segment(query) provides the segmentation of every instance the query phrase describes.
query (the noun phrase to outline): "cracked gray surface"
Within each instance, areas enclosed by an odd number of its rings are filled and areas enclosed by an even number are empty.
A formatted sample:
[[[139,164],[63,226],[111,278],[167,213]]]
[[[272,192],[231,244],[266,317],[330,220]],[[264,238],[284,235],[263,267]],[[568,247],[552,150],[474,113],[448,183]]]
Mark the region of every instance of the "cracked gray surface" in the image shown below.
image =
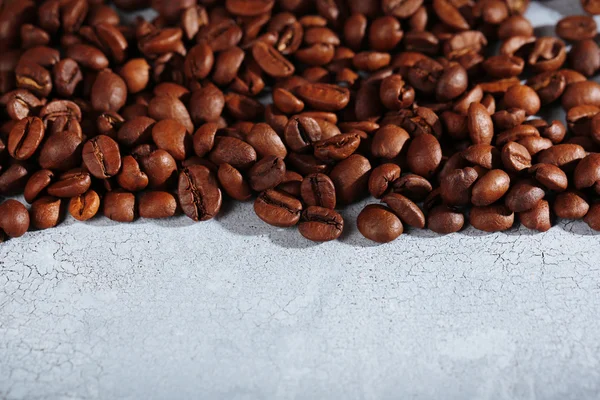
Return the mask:
[[[215,221],[195,224],[183,217],[166,222],[140,221],[130,225],[116,224],[101,218],[85,225],[70,219],[54,230],[30,233],[24,238],[0,244],[0,399],[220,398],[251,399],[281,398],[286,399],[341,398],[372,399],[412,398],[481,399],[591,399],[600,397],[600,239],[583,223],[562,223],[545,234],[534,234],[522,228],[503,234],[488,235],[471,229],[447,237],[416,231],[384,246],[373,246],[361,237],[352,222],[340,242],[315,245],[303,240],[295,230],[279,230],[265,225],[253,215],[251,204],[235,205]],[[553,17],[534,4],[530,14],[543,24]],[[353,221],[363,203],[343,212],[346,221]]]

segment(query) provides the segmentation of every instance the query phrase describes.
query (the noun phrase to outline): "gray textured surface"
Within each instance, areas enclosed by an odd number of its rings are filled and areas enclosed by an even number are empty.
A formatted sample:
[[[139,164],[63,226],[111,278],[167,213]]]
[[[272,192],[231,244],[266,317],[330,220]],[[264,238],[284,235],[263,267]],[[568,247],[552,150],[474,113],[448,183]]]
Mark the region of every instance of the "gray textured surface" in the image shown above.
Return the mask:
[[[279,230],[265,225],[254,216],[250,204],[235,205],[214,222],[194,224],[184,218],[163,222],[139,221],[130,225],[114,224],[102,218],[86,225],[70,219],[58,228],[0,244],[0,398],[14,399],[217,398],[252,399],[281,398],[285,399],[344,398],[360,399],[431,398],[460,399],[597,399],[600,395],[600,239],[581,223],[564,223],[541,235],[522,229],[503,234],[486,235],[472,230],[444,237],[416,230],[388,245],[374,246],[362,239],[352,222],[340,242],[315,245],[303,240],[295,230]],[[540,24],[550,23],[556,17],[533,5],[530,15]],[[344,212],[347,222],[353,221],[362,203]]]

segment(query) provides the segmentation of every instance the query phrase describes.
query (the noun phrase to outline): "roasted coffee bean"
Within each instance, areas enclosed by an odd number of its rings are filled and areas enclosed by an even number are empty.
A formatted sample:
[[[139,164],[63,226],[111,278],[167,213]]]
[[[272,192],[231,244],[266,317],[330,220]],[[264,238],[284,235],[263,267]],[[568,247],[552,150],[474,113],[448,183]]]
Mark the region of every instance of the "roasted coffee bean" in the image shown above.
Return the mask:
[[[578,189],[583,189],[593,187],[596,191],[600,191],[600,154],[596,153],[593,153],[588,155],[579,162],[573,174],[575,186]]]
[[[510,172],[519,172],[530,167],[531,167],[531,156],[525,147],[517,143],[513,142],[507,142],[503,147],[501,153],[502,162],[506,170]]]
[[[600,106],[600,84],[592,81],[581,81],[568,84],[561,98],[563,108],[567,111],[572,108],[579,105],[589,105]]]
[[[0,204],[0,233],[2,232],[9,237],[16,238],[24,235],[29,228],[30,222],[30,216],[28,210],[19,202],[13,199],[9,199]]]
[[[177,168],[176,162],[170,154],[164,150],[160,149],[155,150],[151,150],[147,153],[133,156],[137,158],[143,172],[148,176],[148,187],[157,190],[162,190],[168,188],[176,176]]]
[[[589,205],[585,198],[581,193],[574,191],[566,191],[557,195],[554,201],[553,207],[553,211],[558,218],[578,220],[576,219],[581,219],[588,213]]]
[[[179,174],[178,185],[178,192],[179,202],[184,213],[190,218],[195,221],[204,221],[212,218],[219,212],[222,202],[222,196],[215,177],[209,169],[200,165],[195,165],[184,168]]]
[[[385,159],[394,159],[400,154],[410,137],[408,133],[403,129],[395,125],[386,125],[377,130],[371,143],[371,152],[373,156]]]
[[[27,165],[18,163],[14,163],[4,170],[0,171],[0,196],[14,195],[22,191],[26,185],[30,172]]]
[[[194,79],[198,80],[206,78],[210,73],[214,64],[214,58],[213,51],[209,45],[205,42],[200,42],[199,44],[190,49],[186,57],[184,65],[184,72],[188,80],[192,80]]]
[[[248,184],[240,172],[228,163],[223,163],[219,165],[217,177],[220,185],[227,194],[234,199],[240,201],[246,201],[250,199],[252,195],[252,193]]]
[[[487,232],[495,232],[504,231],[510,229],[514,222],[514,213],[505,206],[503,205],[489,205],[491,206],[479,207],[473,207],[470,216],[470,222],[473,227],[479,230]]]
[[[103,212],[104,216],[114,221],[121,222],[132,222],[135,218],[135,204],[136,202],[135,195],[131,193],[122,191],[111,191],[106,193],[103,199]]]
[[[348,158],[340,162],[334,167],[329,175],[335,186],[336,190],[337,200],[343,204],[350,204],[364,197],[368,192],[368,180],[371,169],[371,165],[365,157],[357,154],[353,154]]]
[[[156,123],[152,128],[152,137],[153,141],[159,149],[166,150],[177,161],[181,161],[185,160],[189,137],[185,127],[175,120],[170,119],[166,119]]]
[[[54,178],[54,173],[47,169],[43,169],[34,173],[28,180],[25,186],[24,191],[24,197],[27,202],[31,204],[40,194],[44,192],[51,183]]]
[[[126,84],[128,93],[133,94],[140,92],[146,88],[150,79],[150,72],[151,68],[147,61],[143,58],[136,58],[130,60],[121,67],[119,71],[119,74]]]
[[[573,69],[588,77],[592,76],[600,67],[600,49],[593,39],[585,39],[587,40],[582,40],[574,44],[568,56],[569,62]]]
[[[427,217],[427,228],[439,234],[448,234],[458,232],[463,228],[465,219],[463,214],[445,205],[438,205],[430,210]]]
[[[571,170],[575,167],[579,160],[583,159],[586,155],[585,150],[580,145],[574,144],[559,144],[543,151],[538,154],[538,162],[555,165],[563,169]]]
[[[503,100],[508,108],[519,108],[524,109],[527,115],[533,115],[537,113],[541,106],[541,101],[535,90],[525,85],[516,85],[509,88],[504,95]]]
[[[577,41],[587,39],[591,39],[595,37],[597,33],[597,25],[592,17],[583,15],[577,16],[576,15],[565,17],[559,21],[556,26],[556,32],[559,37],[566,40]]]
[[[208,159],[215,164],[228,163],[234,167],[242,170],[250,168],[256,161],[257,155],[253,147],[244,141],[231,137],[216,137],[212,149],[208,155]]]
[[[139,116],[125,122],[119,129],[117,133],[117,140],[122,144],[126,146],[133,147],[137,145],[149,142],[151,139],[151,129],[156,121],[145,116]]]
[[[282,182],[285,175],[286,169],[285,163],[281,157],[271,155],[265,157],[252,166],[248,172],[248,180],[251,188],[257,192],[261,192],[265,190],[274,188]]]
[[[407,153],[407,163],[411,171],[426,178],[431,177],[439,167],[442,159],[442,151],[439,143],[435,136],[426,133],[415,137],[410,143]]]
[[[320,242],[335,240],[342,234],[344,226],[344,221],[340,214],[333,210],[326,208],[315,206],[310,206],[302,212],[300,221],[298,227],[300,234],[311,241]]]
[[[31,206],[30,213],[30,222],[33,227],[39,230],[47,229],[55,227],[59,222],[61,218],[61,199],[49,196],[45,196],[34,201]]]
[[[295,198],[285,193],[272,189],[260,193],[254,204],[254,211],[259,218],[268,224],[279,227],[290,227],[296,225],[300,218],[302,210],[302,204]]]
[[[301,116],[290,119],[284,130],[284,135],[287,146],[293,151],[298,152],[305,152],[309,150],[313,143],[319,141],[322,135],[322,131],[320,126],[314,118]]]
[[[105,69],[98,74],[91,89],[91,99],[93,108],[97,111],[118,111],[125,103],[127,99],[127,86],[120,76],[107,69]]]
[[[47,187],[48,194],[55,197],[64,198],[71,198],[85,193],[90,188],[92,181],[90,175],[87,171],[80,169],[75,169],[62,174],[58,179],[58,180]]]
[[[304,109],[304,103],[299,99],[291,92],[282,88],[278,88],[273,91],[273,102],[277,108],[281,111],[286,114],[296,114],[300,112]]]
[[[382,198],[382,202],[386,204],[400,219],[402,223],[421,229],[425,227],[426,220],[424,214],[418,206],[408,198],[397,193],[391,193]]]
[[[295,71],[294,65],[289,61],[276,49],[272,46],[262,41],[257,41],[252,48],[252,54],[255,60],[262,70],[269,75],[276,78],[283,78],[291,76]]]
[[[545,196],[545,192],[541,186],[534,181],[529,179],[525,179],[514,184],[508,192],[505,199],[506,206],[512,211],[517,212],[521,212],[529,210],[536,206]]]
[[[97,213],[100,207],[100,198],[98,194],[93,190],[89,190],[83,194],[70,198],[68,209],[70,214],[79,221],[86,221],[94,217]]]
[[[142,218],[158,219],[171,217],[175,215],[177,208],[177,202],[175,198],[171,193],[162,191],[142,192],[138,197],[138,204],[139,216]]]
[[[468,110],[467,120],[469,135],[473,144],[491,144],[494,133],[494,126],[491,118],[488,112],[482,104],[478,103],[471,103]]]
[[[549,190],[560,192],[566,190],[568,183],[567,175],[558,167],[556,165],[539,163],[532,166],[528,171],[536,180]]]
[[[314,154],[317,159],[325,161],[338,161],[346,159],[354,153],[358,148],[360,144],[360,138],[357,134],[351,133],[337,135],[325,140],[322,140],[314,143]]]
[[[413,174],[407,174],[393,182],[392,187],[393,192],[402,194],[415,202],[422,202],[432,190],[432,186],[431,183],[421,176]]]
[[[372,204],[365,207],[358,216],[357,221],[357,226],[362,235],[366,238],[375,242],[382,243],[387,243],[393,241],[403,233],[403,226],[400,220],[389,208],[379,205]]]
[[[455,169],[441,179],[440,186],[440,194],[445,204],[452,206],[464,206],[470,203],[471,191],[473,185],[478,178],[478,174],[476,170],[470,167],[467,167],[463,169]]]
[[[273,129],[267,123],[259,123],[254,125],[246,137],[246,141],[252,146],[260,157],[265,157],[269,155],[277,156],[283,158],[287,157],[287,150],[281,139]]]
[[[183,103],[177,98],[166,95],[160,95],[151,99],[148,105],[148,116],[158,121],[165,119],[174,119],[186,127],[186,130],[190,133],[194,132],[194,127],[188,111]]]
[[[25,160],[31,157],[35,152],[44,138],[45,128],[41,119],[37,117],[27,117],[16,123],[10,133],[8,139],[7,148],[10,155],[17,160]]]
[[[193,146],[195,154],[199,157],[203,157],[211,151],[214,145],[216,135],[219,127],[217,123],[206,123],[199,127],[197,131],[193,134]]]
[[[492,204],[499,200],[508,192],[510,185],[510,178],[507,173],[499,169],[495,169],[488,172],[479,179],[477,181],[473,186],[471,194],[471,202],[476,206],[487,206]]]
[[[546,232],[551,228],[552,224],[549,203],[545,200],[541,200],[535,207],[527,211],[519,213],[519,218],[522,224],[526,227],[532,230],[536,230],[542,232]]]
[[[415,90],[407,84],[400,75],[394,74],[382,79],[380,86],[380,99],[382,104],[387,108],[391,110],[399,110],[408,107],[413,104],[415,97]]]
[[[348,89],[329,84],[317,83],[312,83],[299,86],[296,90],[296,94],[307,104],[317,110],[324,111],[330,111],[334,112],[343,109],[348,103],[350,99],[350,93]]]
[[[584,220],[588,225],[592,229],[596,231],[600,231],[600,203],[593,203],[590,207],[588,212],[584,218]]]
[[[121,157],[118,145],[114,140],[104,135],[100,135],[86,142],[83,148],[82,154],[83,162],[92,175],[100,179],[107,179],[117,174],[121,167]]]
[[[319,173],[315,173],[307,176],[303,179],[300,187],[300,191],[303,201],[309,206],[317,206],[332,209],[334,209],[336,205],[336,196],[335,187],[331,179],[326,175]]]
[[[390,163],[386,163],[375,168],[371,173],[369,179],[369,191],[372,196],[376,198],[381,198],[390,190],[393,182],[400,178],[401,171],[400,167],[395,164]]]

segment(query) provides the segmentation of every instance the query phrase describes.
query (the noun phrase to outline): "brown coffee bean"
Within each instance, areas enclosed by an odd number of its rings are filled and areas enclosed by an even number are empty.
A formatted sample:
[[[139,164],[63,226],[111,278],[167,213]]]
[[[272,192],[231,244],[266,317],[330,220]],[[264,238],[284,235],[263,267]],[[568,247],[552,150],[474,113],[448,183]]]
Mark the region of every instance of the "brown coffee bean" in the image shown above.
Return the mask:
[[[401,170],[397,165],[391,163],[387,163],[374,168],[370,175],[368,187],[371,195],[376,198],[382,198],[391,188],[393,182],[400,178]]]
[[[538,162],[555,165],[563,169],[571,170],[575,167],[579,160],[583,159],[586,155],[585,150],[580,145],[574,144],[559,144],[543,151],[538,154]]]
[[[380,205],[372,204],[365,207],[358,216],[357,221],[357,225],[359,230],[364,237],[375,242],[382,243],[387,243],[393,241],[403,233],[403,226],[401,220],[388,208]]]
[[[556,34],[564,40],[577,41],[588,39],[593,39],[597,33],[597,26],[593,18],[589,16],[579,15],[573,15],[562,18],[556,25]]]
[[[510,109],[498,111],[492,115],[493,122],[495,127],[499,130],[503,131],[507,130],[512,129],[520,125],[525,121],[526,117],[525,110],[517,108],[510,108]]]
[[[371,166],[368,160],[364,157],[357,154],[353,154],[348,158],[340,162],[334,167],[329,175],[335,186],[336,190],[337,200],[343,204],[350,204],[362,198],[367,194],[369,174],[371,170]]]
[[[330,209],[334,209],[336,205],[336,196],[335,187],[331,179],[326,175],[319,173],[315,173],[307,176],[301,181],[300,191],[303,201],[309,206],[317,206]]]
[[[439,167],[442,159],[442,154],[440,145],[437,139],[432,134],[422,134],[422,135],[415,137],[410,143],[407,154],[407,163],[411,171],[426,178],[431,177]]]
[[[10,133],[8,139],[7,148],[10,155],[17,160],[25,160],[31,157],[35,152],[44,138],[45,128],[41,119],[36,117],[28,117],[16,123]]]
[[[473,144],[491,144],[494,133],[494,127],[492,119],[483,105],[479,103],[471,103],[468,110],[467,123],[468,125],[469,135]]]
[[[460,231],[464,225],[464,214],[452,209],[445,205],[438,205],[429,211],[427,219],[427,228],[439,234],[448,234]]]
[[[217,123],[207,123],[200,126],[193,136],[193,146],[195,154],[199,157],[203,157],[211,151],[214,146],[215,138],[217,131],[219,127]]]
[[[55,197],[64,198],[71,198],[83,194],[90,188],[92,181],[89,173],[81,169],[75,169],[62,174],[58,179],[58,180],[47,187],[48,194]]]
[[[135,218],[135,204],[136,202],[135,195],[131,193],[122,191],[111,191],[106,193],[103,199],[103,213],[105,217],[117,222],[132,222]]]
[[[504,231],[510,229],[514,222],[514,213],[509,210],[505,205],[491,205],[490,206],[480,207],[473,207],[470,216],[470,222],[473,227],[479,230],[487,232],[493,232]]]
[[[556,165],[539,163],[532,166],[528,171],[540,183],[549,190],[560,192],[566,190],[568,183],[567,175]]]
[[[296,225],[300,218],[302,210],[302,204],[295,198],[285,193],[272,189],[261,193],[254,203],[254,209],[257,216],[262,220],[268,224],[279,227],[290,227]]]
[[[92,175],[100,179],[110,178],[118,173],[121,167],[121,158],[118,145],[114,140],[109,137],[104,135],[100,135],[90,140],[84,145],[82,154],[83,162]]]
[[[553,102],[559,98],[563,94],[567,84],[565,76],[559,71],[550,71],[548,72],[544,72],[533,77],[527,81],[527,85],[536,91],[540,99],[542,106]]]
[[[596,231],[600,231],[600,203],[596,203],[591,205],[588,212],[584,218],[584,221],[587,223],[590,228]]]
[[[275,78],[284,78],[293,75],[295,71],[294,65],[289,61],[276,49],[272,46],[262,41],[257,41],[252,48],[252,54],[255,60],[262,70],[269,75]]]
[[[246,137],[246,141],[256,150],[258,156],[263,157],[270,155],[278,156],[284,159],[287,155],[287,150],[280,137],[267,123],[259,123],[254,125]]]
[[[503,40],[516,36],[523,36],[528,37],[533,36],[534,32],[533,27],[528,19],[522,16],[518,15],[513,15],[503,21],[498,28],[498,39]]]
[[[233,167],[244,170],[249,168],[256,162],[257,156],[256,152],[252,146],[241,140],[231,137],[216,137],[214,145],[208,156],[209,160],[215,164],[228,163],[232,165]]]
[[[30,222],[30,218],[29,213],[25,207],[19,202],[13,199],[9,199],[0,204],[0,232],[2,232],[9,237],[14,238],[23,236],[29,228]]]
[[[139,216],[143,218],[158,219],[171,217],[175,215],[177,208],[177,202],[174,196],[170,193],[161,191],[142,192],[138,197],[138,204]]]
[[[304,102],[297,98],[294,94],[287,90],[282,88],[278,88],[273,91],[273,102],[277,108],[281,111],[286,114],[296,114],[300,112],[304,109]]]
[[[440,186],[440,194],[445,204],[452,206],[464,206],[470,203],[471,189],[478,177],[478,174],[476,170],[470,167],[467,167],[463,169],[455,169],[441,179]]]
[[[176,162],[170,154],[164,150],[160,149],[150,149],[142,154],[133,154],[139,163],[143,172],[148,176],[148,186],[152,189],[159,190],[163,190],[167,188],[175,177],[177,169]]]
[[[573,174],[575,186],[578,189],[583,189],[593,187],[597,190],[600,189],[600,154],[596,153],[593,153],[588,155],[579,162]]]
[[[511,129],[502,132],[496,136],[496,146],[502,146],[511,141],[516,142],[528,137],[539,137],[540,134],[537,128],[531,125],[523,124]]]
[[[588,77],[593,76],[600,67],[600,48],[593,39],[585,39],[587,40],[582,40],[574,44],[568,56],[569,62],[573,69]]]
[[[404,32],[402,31],[400,22],[392,16],[383,16],[372,21],[370,26],[368,35],[369,45],[373,50],[378,51],[385,52],[393,50],[400,42],[404,36]]]
[[[600,3],[596,0],[581,0],[581,4],[585,11],[591,14],[596,15],[600,14]]]
[[[320,242],[335,240],[342,234],[344,226],[344,221],[340,214],[331,209],[315,206],[310,206],[302,212],[300,221],[298,227],[300,234],[311,241]]]
[[[470,146],[461,153],[462,158],[472,164],[488,169],[499,168],[501,165],[501,157],[500,153],[496,147],[486,144],[478,144]]]
[[[552,227],[550,209],[549,203],[545,200],[541,200],[535,207],[530,210],[523,212],[519,213],[519,218],[522,224],[529,229],[544,232],[548,231]]]
[[[126,84],[128,92],[131,94],[137,93],[145,89],[148,85],[150,78],[150,72],[151,68],[147,61],[143,58],[134,58],[125,63],[119,70],[119,74]]]
[[[325,161],[338,161],[343,160],[351,156],[358,148],[360,144],[360,138],[357,134],[351,133],[339,134],[328,139],[319,141],[314,143],[314,154],[317,159]]]
[[[513,142],[508,142],[503,146],[501,154],[503,164],[507,171],[512,172],[518,172],[531,167],[531,156],[525,147],[517,143]]]
[[[94,190],[90,190],[85,193],[74,197],[70,199],[69,206],[69,212],[76,220],[81,221],[85,221],[89,220],[94,217],[97,213],[100,207],[100,197]]]
[[[574,191],[565,191],[565,192],[558,194],[555,199],[553,206],[553,210],[558,218],[578,220],[576,219],[581,219],[588,213],[589,205],[585,198],[581,193]]]
[[[282,182],[285,175],[286,169],[285,163],[281,157],[271,155],[263,158],[253,165],[248,172],[248,180],[251,188],[256,191],[260,192],[265,190],[274,188]]]
[[[250,199],[252,195],[252,193],[248,184],[245,180],[240,172],[229,164],[228,163],[224,163],[218,166],[218,181],[225,192],[234,199],[240,201],[246,201]]]
[[[125,122],[119,129],[117,133],[117,139],[122,145],[133,147],[141,144],[150,142],[152,128],[156,121],[154,119],[143,116],[139,116]]]
[[[127,99],[127,86],[121,77],[109,70],[105,69],[98,74],[91,90],[91,99],[93,108],[98,111],[118,111],[125,103]]]
[[[415,94],[414,89],[407,85],[400,75],[394,74],[384,78],[381,82],[379,92],[381,103],[387,108],[391,110],[399,110],[408,107],[414,103]]]
[[[450,0],[433,0],[433,9],[437,16],[447,25],[454,29],[459,30],[467,30],[470,28],[469,24],[462,15],[457,8],[453,4]]]
[[[152,128],[152,138],[157,147],[160,149],[166,150],[177,161],[182,161],[186,159],[186,150],[189,138],[185,127],[175,120],[170,119],[166,119],[156,123]]]
[[[40,194],[44,192],[51,183],[54,177],[54,173],[47,169],[43,169],[38,171],[31,175],[28,180],[26,185],[24,189],[24,197],[27,202],[31,204]]]
[[[0,196],[14,195],[22,191],[26,185],[30,172],[27,165],[18,163],[14,163],[4,170],[0,171]]]
[[[521,145],[526,148],[529,153],[532,157],[540,152],[549,148],[553,146],[552,141],[548,139],[540,137],[528,137],[522,139],[517,143]]]
[[[536,206],[545,196],[544,190],[534,180],[527,179],[516,182],[508,192],[505,199],[506,206],[511,210],[515,212],[521,212],[529,210]]]
[[[309,150],[314,142],[320,141],[322,134],[321,127],[315,119],[310,117],[299,116],[290,119],[284,130],[284,135],[287,146],[293,151],[298,152],[305,152]]]
[[[204,221],[212,218],[219,212],[222,202],[222,196],[215,177],[209,169],[200,165],[194,165],[185,168],[179,173],[178,190],[179,202],[184,213],[190,218],[195,221]]]
[[[575,82],[567,85],[561,98],[563,108],[567,111],[572,108],[579,105],[589,105],[600,106],[600,84],[592,81],[584,81],[580,82]]]
[[[479,179],[473,186],[471,196],[471,202],[476,206],[487,206],[492,204],[499,200],[508,192],[510,185],[510,178],[507,173],[499,169],[495,169],[488,172]]]
[[[392,183],[392,188],[393,192],[402,194],[415,202],[422,202],[432,190],[431,183],[422,177],[414,174],[406,174]]]
[[[424,214],[418,206],[408,198],[397,193],[391,193],[382,198],[382,202],[386,204],[400,219],[402,223],[421,229],[425,227],[426,220]]]
[[[37,229],[41,230],[55,227],[59,222],[61,218],[61,199],[49,196],[44,196],[34,201],[31,206],[30,213],[30,221],[32,226]]]
[[[508,108],[519,108],[524,109],[527,115],[533,115],[537,113],[541,106],[541,101],[535,90],[525,85],[516,85],[509,88],[504,95],[504,102]]]
[[[214,58],[213,51],[209,45],[205,42],[202,42],[191,48],[186,56],[184,64],[184,73],[188,80],[200,80],[206,78],[210,73],[214,64]]]
[[[467,90],[468,84],[468,77],[467,72],[464,67],[457,63],[452,63],[445,68],[437,80],[437,85],[435,90],[436,94],[436,99],[441,102],[449,101],[462,95]]]
[[[296,90],[296,94],[308,105],[316,110],[333,112],[338,111],[346,107],[350,99],[350,93],[348,89],[329,84],[319,83],[310,83],[298,87]]]
[[[158,121],[165,119],[174,119],[186,127],[186,130],[190,133],[194,132],[194,128],[188,111],[183,103],[178,99],[171,96],[161,95],[151,99],[148,105],[148,116]]]
[[[232,117],[239,120],[252,121],[256,120],[264,114],[264,106],[256,99],[236,93],[228,93],[225,97],[225,105],[228,112]]]

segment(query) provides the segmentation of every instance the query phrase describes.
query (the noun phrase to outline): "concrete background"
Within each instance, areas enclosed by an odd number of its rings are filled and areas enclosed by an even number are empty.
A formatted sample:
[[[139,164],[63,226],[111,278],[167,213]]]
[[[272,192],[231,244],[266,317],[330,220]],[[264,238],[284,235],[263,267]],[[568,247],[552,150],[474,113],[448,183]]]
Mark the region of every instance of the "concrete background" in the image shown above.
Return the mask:
[[[129,225],[113,223],[103,218],[84,225],[70,218],[56,229],[29,233],[26,237],[0,244],[0,399],[138,399],[194,398],[269,399],[410,399],[597,399],[600,395],[600,239],[584,223],[563,223],[542,235],[520,228],[503,234],[484,234],[471,229],[447,237],[414,230],[387,245],[374,246],[359,235],[353,221],[365,202],[343,211],[348,228],[339,242],[316,245],[304,240],[296,231],[270,228],[255,217],[251,204],[230,205],[215,221],[195,224],[185,218],[157,222],[141,220]],[[528,14],[539,26],[554,23],[561,15],[534,3]],[[578,1],[544,1],[545,6],[574,8]]]

